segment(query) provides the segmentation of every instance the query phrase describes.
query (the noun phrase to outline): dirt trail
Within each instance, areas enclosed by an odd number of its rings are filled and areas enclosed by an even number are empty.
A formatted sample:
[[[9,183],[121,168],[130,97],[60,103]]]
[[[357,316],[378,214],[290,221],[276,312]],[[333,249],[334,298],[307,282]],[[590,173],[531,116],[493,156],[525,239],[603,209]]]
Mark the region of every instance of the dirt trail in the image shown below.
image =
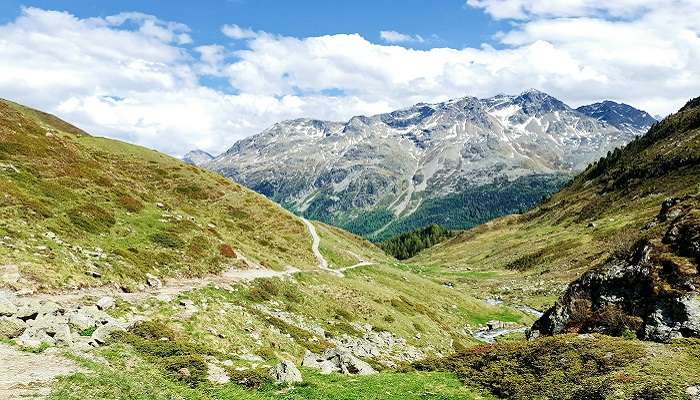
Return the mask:
[[[0,344],[0,391],[0,398],[4,400],[14,400],[44,398],[49,394],[51,382],[59,376],[72,374],[81,371],[80,367],[74,362],[64,357],[57,351],[47,350],[40,354],[27,353],[5,344]]]
[[[342,272],[334,269],[329,268],[328,263],[324,256],[321,253],[319,248],[320,246],[320,238],[317,232],[315,226],[311,222],[304,218],[301,218],[306,225],[309,232],[312,237],[312,251],[318,262],[318,267],[319,269],[339,276],[343,276]]]

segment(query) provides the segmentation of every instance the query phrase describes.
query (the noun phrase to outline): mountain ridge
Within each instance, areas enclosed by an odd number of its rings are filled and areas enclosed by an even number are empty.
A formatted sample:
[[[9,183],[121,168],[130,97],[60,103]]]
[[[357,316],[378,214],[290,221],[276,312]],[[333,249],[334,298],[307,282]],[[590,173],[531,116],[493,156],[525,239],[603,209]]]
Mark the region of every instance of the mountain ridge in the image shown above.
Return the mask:
[[[591,162],[614,148],[625,144],[648,129],[650,122],[647,118],[630,118],[626,125],[618,127],[606,122],[605,117],[593,118],[540,91],[531,89],[517,95],[499,95],[485,99],[468,96],[439,103],[420,103],[397,111],[369,116],[354,116],[345,123],[304,118],[279,122],[257,135],[238,141],[225,152],[202,166],[232,179],[280,203],[296,213],[327,222],[378,240],[422,226],[417,215],[429,223],[441,223],[441,212],[434,212],[444,200],[480,188],[496,194],[505,182],[520,182],[528,187],[538,188],[539,193],[513,206],[510,212],[531,206],[560,187],[571,173],[583,169]],[[447,227],[453,229],[466,228],[502,214],[490,211],[487,204],[458,204],[465,214],[477,214],[474,220],[450,222]],[[534,185],[519,179],[524,177],[536,179]]]

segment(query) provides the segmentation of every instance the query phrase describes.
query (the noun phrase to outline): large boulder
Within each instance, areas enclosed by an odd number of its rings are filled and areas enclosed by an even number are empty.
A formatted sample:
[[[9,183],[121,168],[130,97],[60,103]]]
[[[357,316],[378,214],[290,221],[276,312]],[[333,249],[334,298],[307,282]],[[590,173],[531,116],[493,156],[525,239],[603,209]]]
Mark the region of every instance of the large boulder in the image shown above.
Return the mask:
[[[18,310],[16,306],[10,299],[2,297],[0,297],[0,316],[12,316],[17,313]]]
[[[107,310],[115,306],[115,299],[109,296],[106,296],[101,298],[97,301],[96,305],[99,310]]]
[[[282,383],[287,384],[300,383],[303,381],[301,373],[295,365],[290,361],[283,361],[273,366],[270,370],[270,374],[276,383]]]
[[[659,214],[648,229],[652,229],[627,252],[620,252],[601,267],[587,272],[571,284],[554,305],[532,327],[530,337],[570,332],[582,333],[597,332],[613,335],[634,332],[639,338],[658,341],[665,341],[682,337],[700,337],[700,275],[698,269],[700,258],[700,199],[693,197],[687,197],[681,200],[665,201]]]
[[[0,316],[0,337],[11,339],[18,337],[25,331],[27,327],[26,323],[22,320],[17,318],[12,317]]]
[[[347,349],[340,347],[335,347],[324,351],[320,356],[307,351],[301,365],[307,368],[316,369],[325,374],[333,372],[338,372],[350,375],[368,375],[378,373],[369,364],[356,357]]]

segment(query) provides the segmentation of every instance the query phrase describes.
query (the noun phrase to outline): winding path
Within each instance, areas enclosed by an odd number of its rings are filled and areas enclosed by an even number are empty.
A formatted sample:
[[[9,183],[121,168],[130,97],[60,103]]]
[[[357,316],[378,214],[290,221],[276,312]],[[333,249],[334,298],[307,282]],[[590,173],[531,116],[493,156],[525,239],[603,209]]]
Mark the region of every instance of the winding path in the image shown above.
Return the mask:
[[[318,262],[318,269],[340,276],[344,276],[342,272],[329,268],[328,263],[324,256],[321,253],[319,248],[320,246],[320,238],[317,232],[315,226],[311,222],[304,218],[301,218],[306,225],[309,232],[312,237],[312,251],[314,255]]]

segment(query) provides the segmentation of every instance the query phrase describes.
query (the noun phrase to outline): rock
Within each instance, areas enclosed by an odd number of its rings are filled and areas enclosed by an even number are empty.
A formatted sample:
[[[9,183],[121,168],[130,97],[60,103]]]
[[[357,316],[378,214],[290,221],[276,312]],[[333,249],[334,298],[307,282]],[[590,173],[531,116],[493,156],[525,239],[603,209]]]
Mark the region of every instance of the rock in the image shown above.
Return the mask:
[[[89,315],[83,311],[85,310],[80,309],[75,311],[69,315],[69,324],[74,326],[78,331],[84,331],[96,327],[96,319]]]
[[[15,265],[0,265],[0,283],[4,283],[12,285],[18,283],[21,278],[21,276],[19,272],[19,268]]]
[[[106,324],[101,326],[100,326],[92,333],[91,337],[96,343],[100,344],[104,344],[112,333],[125,330],[123,326],[115,322],[110,322]]]
[[[637,242],[630,252],[619,255],[600,267],[587,272],[568,286],[564,293],[550,309],[533,325],[530,336],[557,334],[563,332],[597,332],[612,335],[621,335],[624,328],[632,330],[640,339],[666,341],[682,337],[700,337],[700,294],[695,288],[694,281],[698,273],[698,261],[700,257],[700,224],[692,211],[698,209],[700,199],[690,196],[681,200],[673,199],[665,200],[657,220],[668,225],[664,233],[658,232]]]
[[[109,296],[106,296],[101,298],[97,301],[96,305],[99,310],[107,310],[115,306],[115,299]]]
[[[270,369],[270,374],[276,383],[283,383],[287,384],[300,383],[303,381],[301,373],[295,365],[290,361],[282,361]]]
[[[54,336],[64,325],[67,326],[68,319],[64,316],[60,315],[43,314],[38,317],[34,320],[28,320],[27,325],[38,330],[42,330],[48,334]]]
[[[695,385],[697,386],[692,386],[688,387],[685,391],[685,393],[688,397],[689,400],[700,400],[700,385]]]
[[[62,306],[52,301],[46,301],[44,302],[40,302],[38,309],[38,315],[54,315],[61,314],[66,311]]]
[[[25,321],[29,320],[34,319],[39,315],[39,310],[41,306],[39,302],[35,300],[30,300],[19,306],[14,316]]]
[[[588,223],[587,227],[590,228],[596,228],[596,224],[592,222],[591,222],[589,223]]]
[[[208,374],[207,379],[211,382],[217,384],[225,384],[230,382],[230,378],[224,369],[219,366],[215,364],[210,362],[208,365]]]
[[[71,332],[70,328],[68,324],[61,324],[54,328],[55,332],[53,336],[54,340],[55,340],[57,345],[66,346],[70,346],[73,342],[73,336]]]
[[[339,346],[334,348],[326,350],[323,354],[319,356],[314,354],[309,351],[305,353],[302,365],[307,368],[316,369],[325,374],[333,372],[340,372],[344,374],[357,375],[368,375],[377,373],[370,365],[356,357],[348,350]]]
[[[0,297],[0,316],[12,316],[17,313],[18,310],[14,303],[8,299]]]
[[[191,374],[188,368],[184,367],[178,370],[178,373],[179,377],[184,379],[192,377],[191,376]]]
[[[43,344],[54,345],[55,343],[54,338],[47,334],[44,329],[33,327],[29,327],[16,339],[16,343],[22,346],[33,348],[38,348]]]
[[[20,336],[27,328],[26,324],[23,320],[16,318],[12,317],[2,316],[0,319],[0,337],[12,339]]]
[[[146,276],[146,281],[148,285],[149,286],[153,288],[160,288],[162,287],[162,283],[160,279],[154,275],[147,273]]]

